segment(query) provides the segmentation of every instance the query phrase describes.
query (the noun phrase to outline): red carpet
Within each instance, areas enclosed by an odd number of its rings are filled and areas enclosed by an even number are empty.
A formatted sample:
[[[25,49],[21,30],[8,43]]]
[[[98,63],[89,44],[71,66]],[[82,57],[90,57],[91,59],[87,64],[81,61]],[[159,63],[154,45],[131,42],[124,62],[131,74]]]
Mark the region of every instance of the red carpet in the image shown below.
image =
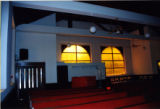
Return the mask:
[[[34,98],[45,97],[48,96],[46,97],[50,96],[65,95],[77,94],[84,93],[100,92],[104,91],[104,89],[98,89],[92,88],[90,89],[85,88],[81,89],[63,89],[49,90],[39,90],[41,91],[37,90],[39,91],[34,91],[30,92],[31,97]]]
[[[66,106],[71,105],[84,104],[89,102],[93,102],[112,99],[119,97],[117,98],[125,97],[126,95],[126,93],[115,93],[113,94],[105,95],[101,95],[86,97],[79,98],[67,99],[55,101],[45,101],[38,103],[33,103],[33,107],[36,109],[39,109],[39,107],[42,108],[46,108],[55,107]]]
[[[66,94],[68,95],[58,95],[56,96],[57,95],[53,96],[46,97],[48,96],[44,97],[32,98],[33,103],[35,100],[35,102],[49,100],[47,101],[52,100],[56,101],[55,100],[65,99],[69,98],[67,99],[71,98],[82,97],[92,96],[96,95],[94,96],[99,95],[103,95],[107,93],[106,91],[100,91],[102,92],[97,92],[83,93],[82,93],[68,94],[70,95]]]
[[[53,109],[57,108],[66,109],[107,109],[113,109],[117,108],[126,109],[147,109],[145,108],[149,107],[152,109],[151,107],[156,106],[158,105],[154,103],[151,103],[143,104],[147,102],[146,101],[143,95],[139,96],[130,96],[130,98],[127,94],[127,92],[119,92],[107,91],[103,89],[97,89],[91,88],[93,89],[65,89],[51,90],[47,90],[35,91],[31,92],[32,105],[34,108],[35,109]]]
[[[144,102],[144,97],[142,96],[138,96],[134,97],[131,97],[123,98],[115,100],[112,100],[99,102],[86,104],[77,106],[76,105],[74,106],[63,107],[60,109],[99,109],[97,108],[102,109],[106,109],[106,108],[110,109],[114,109],[119,108],[119,107],[133,104],[140,103]]]
[[[122,109],[160,109],[160,100],[159,102],[155,102],[151,103],[141,104],[130,107],[124,108]]]

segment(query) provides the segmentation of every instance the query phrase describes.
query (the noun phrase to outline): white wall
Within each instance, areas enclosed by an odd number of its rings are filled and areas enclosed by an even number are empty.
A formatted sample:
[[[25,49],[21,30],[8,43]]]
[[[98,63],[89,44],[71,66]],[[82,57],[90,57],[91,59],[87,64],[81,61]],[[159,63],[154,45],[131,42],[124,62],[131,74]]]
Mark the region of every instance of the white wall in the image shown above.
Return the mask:
[[[45,61],[46,63],[46,79],[47,83],[56,83],[57,81],[56,61],[57,62],[61,62],[61,45],[70,43],[71,44],[87,45],[91,47],[90,48],[91,59],[93,63],[97,63],[101,62],[101,49],[100,51],[101,46],[114,46],[123,47],[123,53],[125,61],[127,75],[138,74],[152,74],[151,61],[147,61],[150,60],[150,53],[149,48],[150,50],[149,43],[146,41],[142,40],[134,42],[134,43],[139,44],[139,43],[143,46],[145,46],[145,50],[144,48],[134,48],[132,47],[133,41],[128,40],[120,39],[116,39],[89,37],[81,37],[77,34],[76,36],[70,36],[64,35],[66,36],[51,34],[47,33],[49,32],[42,33],[38,33],[34,32],[34,28],[33,31],[29,33],[30,32],[22,32],[18,31],[16,34],[17,38],[16,52],[18,55],[18,49],[21,48],[29,48],[29,60],[27,61]],[[92,73],[89,73],[90,71],[94,73],[94,76],[97,71],[97,69],[91,66],[90,68],[86,67],[84,71],[84,69],[77,67],[69,67],[69,82],[73,76],[82,76],[81,70],[82,71],[83,70],[83,72],[88,72],[88,73],[83,73],[84,77],[85,75],[89,75]],[[39,30],[42,30],[41,26],[37,26]],[[140,63],[138,67],[136,66],[138,61],[140,61]],[[142,53],[137,55],[138,52],[142,52]],[[23,30],[23,27],[23,26],[19,28],[22,28],[22,29],[19,30]],[[149,54],[146,56],[142,56],[146,54]],[[132,65],[132,60],[133,62],[134,65]],[[147,69],[144,68],[147,66]]]
[[[16,34],[16,54],[19,55],[19,49],[21,48],[25,48],[29,50],[29,59],[24,62],[45,62],[46,66],[46,83],[56,83],[57,81],[57,74],[56,53],[56,35],[54,34],[48,34],[28,32],[23,32],[17,31]]]
[[[40,19],[30,23],[30,24],[41,25],[52,26],[56,26],[56,14],[52,14],[48,16],[46,16]]]
[[[129,40],[111,39],[102,38],[88,37],[72,36],[64,36],[56,35],[56,40],[53,41],[47,38],[48,35],[53,37],[52,34],[41,33],[31,32],[21,32],[18,30],[17,29],[16,38],[17,39],[16,46],[16,52],[18,55],[18,49],[23,48],[29,48],[29,60],[27,61],[46,61],[47,63],[46,70],[49,70],[45,72],[47,72],[46,79],[48,83],[53,82],[57,82],[57,74],[55,70],[56,68],[56,64],[54,65],[52,65],[52,63],[60,62],[61,52],[61,45],[64,44],[69,44],[67,43],[73,44],[88,45],[90,46],[90,50],[91,58],[93,63],[100,63],[101,61],[101,46],[110,46],[108,45],[122,47],[124,48],[123,51],[126,64],[127,74],[127,75],[131,75],[132,73],[132,64],[131,55],[130,42]],[[97,68],[92,66],[86,67],[70,67],[69,65],[69,81],[71,81],[71,79],[73,76],[77,76],[96,75],[97,78]],[[39,30],[43,29],[39,26],[37,26]],[[53,55],[51,56],[47,54],[53,53]],[[21,29],[19,30],[23,30],[23,25],[22,27],[20,26]],[[54,59],[54,61],[51,60]],[[34,32],[34,27],[33,30]],[[54,46],[55,48],[52,47]],[[44,45],[45,43],[45,47]],[[92,75],[91,73],[92,71]]]
[[[132,40],[131,43],[132,41],[131,45],[132,49],[132,55],[133,69],[133,73],[136,75],[142,75],[149,74],[153,74],[152,69],[151,53],[150,46],[150,41],[148,40]]]
[[[103,30],[94,23],[90,22],[74,21],[72,23],[73,28],[79,28],[84,29],[88,29],[92,26],[95,26],[97,30]]]
[[[73,44],[86,45],[90,46],[90,49],[91,59],[93,63],[101,62],[101,49],[100,51],[101,46],[110,46],[108,45],[114,46],[123,47],[123,51],[124,57],[126,63],[127,75],[131,75],[133,74],[132,69],[132,63],[131,54],[130,41],[128,40],[112,39],[101,38],[87,37],[71,36],[63,36],[57,35],[57,61],[60,62],[61,62],[61,45],[64,44],[69,44],[67,43]],[[74,74],[71,72],[74,72],[79,73],[75,71],[79,71],[79,68],[74,68],[72,69],[73,71],[70,70],[70,74]],[[93,70],[92,67],[91,70]],[[71,75],[73,76],[75,75]]]
[[[72,77],[76,77],[87,76],[96,76],[96,80],[100,80],[105,79],[106,75],[105,77],[105,64],[103,63],[58,63],[58,65],[67,65],[68,67],[68,81],[70,82],[72,81]]]
[[[68,27],[68,23],[67,20],[59,20],[61,21],[57,21],[56,24],[57,27]]]
[[[88,31],[91,26],[95,26],[96,28],[96,30],[104,30],[102,28],[97,25],[93,22],[81,21],[77,21],[73,20],[72,23],[72,28],[84,29],[88,29]],[[66,20],[61,20],[57,22],[56,25],[58,27],[68,27],[68,21]],[[107,24],[101,24],[102,26],[108,29],[112,29],[111,28],[113,29],[117,27],[116,26]]]

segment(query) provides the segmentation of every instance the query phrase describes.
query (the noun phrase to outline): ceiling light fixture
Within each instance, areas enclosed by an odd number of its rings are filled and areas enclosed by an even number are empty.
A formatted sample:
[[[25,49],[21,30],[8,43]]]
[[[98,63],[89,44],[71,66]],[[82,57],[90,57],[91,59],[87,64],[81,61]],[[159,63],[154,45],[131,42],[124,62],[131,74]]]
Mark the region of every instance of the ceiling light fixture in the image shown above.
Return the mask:
[[[149,32],[148,34],[147,32],[145,35],[146,38],[149,38],[150,36]]]
[[[96,27],[95,26],[91,26],[89,30],[92,34],[95,33],[96,33]]]

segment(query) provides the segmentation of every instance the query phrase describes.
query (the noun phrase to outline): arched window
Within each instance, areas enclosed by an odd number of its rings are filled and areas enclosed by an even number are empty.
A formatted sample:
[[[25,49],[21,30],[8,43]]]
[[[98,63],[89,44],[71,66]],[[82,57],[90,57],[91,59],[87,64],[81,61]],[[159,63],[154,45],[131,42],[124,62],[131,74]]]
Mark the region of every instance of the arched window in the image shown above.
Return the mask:
[[[160,68],[160,60],[158,63],[158,67]]]
[[[158,72],[160,75],[160,62],[159,60],[157,64],[158,66]]]
[[[122,54],[120,50],[119,49],[115,47],[110,46],[108,47],[103,49],[101,55],[101,61],[105,63],[106,72],[106,76],[113,76],[126,74],[125,67],[124,59]]]
[[[90,63],[91,61],[89,54],[85,48],[79,45],[72,45],[68,47],[66,46],[62,51],[61,57],[61,61],[63,61],[65,63]]]

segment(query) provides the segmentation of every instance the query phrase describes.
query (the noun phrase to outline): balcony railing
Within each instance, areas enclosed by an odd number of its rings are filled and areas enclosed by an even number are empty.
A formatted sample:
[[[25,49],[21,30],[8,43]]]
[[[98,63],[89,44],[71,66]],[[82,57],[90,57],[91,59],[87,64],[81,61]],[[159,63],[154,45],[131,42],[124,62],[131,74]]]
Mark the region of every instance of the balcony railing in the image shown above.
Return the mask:
[[[20,89],[26,89],[41,88],[44,86],[45,82],[45,63],[43,62],[20,62],[22,63],[17,63],[16,66],[16,76],[17,88]]]

